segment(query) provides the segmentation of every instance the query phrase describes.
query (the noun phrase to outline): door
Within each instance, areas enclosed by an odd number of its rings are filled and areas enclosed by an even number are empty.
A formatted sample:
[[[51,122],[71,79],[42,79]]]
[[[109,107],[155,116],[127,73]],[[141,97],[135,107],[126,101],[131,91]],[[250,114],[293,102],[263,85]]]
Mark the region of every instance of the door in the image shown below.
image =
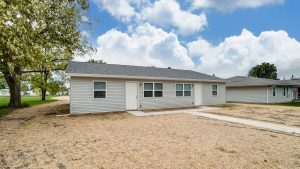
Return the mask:
[[[195,102],[195,106],[199,106],[202,105],[202,101],[203,97],[202,98],[203,93],[202,84],[200,83],[195,83],[194,86],[194,90]]]
[[[138,82],[126,82],[126,110],[137,110],[138,108]]]

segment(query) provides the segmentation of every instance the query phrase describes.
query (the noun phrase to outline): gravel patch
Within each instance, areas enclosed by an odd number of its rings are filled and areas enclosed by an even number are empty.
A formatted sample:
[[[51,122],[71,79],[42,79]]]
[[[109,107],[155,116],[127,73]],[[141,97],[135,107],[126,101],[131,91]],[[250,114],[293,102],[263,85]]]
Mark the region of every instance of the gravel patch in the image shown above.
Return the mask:
[[[8,120],[2,119],[0,123],[0,168],[117,168],[232,168],[300,168],[300,138],[294,135],[261,130],[241,125],[207,119],[187,114],[179,114],[143,117],[135,117],[126,113],[115,113],[103,115],[70,116],[58,117],[54,114],[46,115],[55,109],[56,113],[61,113],[58,109],[65,111],[66,104],[62,102],[55,102],[39,107],[40,112],[35,114],[33,118],[23,123],[19,120]],[[34,113],[32,107],[18,113],[22,118],[26,112],[30,112],[31,117]],[[14,113],[15,118],[19,117]]]

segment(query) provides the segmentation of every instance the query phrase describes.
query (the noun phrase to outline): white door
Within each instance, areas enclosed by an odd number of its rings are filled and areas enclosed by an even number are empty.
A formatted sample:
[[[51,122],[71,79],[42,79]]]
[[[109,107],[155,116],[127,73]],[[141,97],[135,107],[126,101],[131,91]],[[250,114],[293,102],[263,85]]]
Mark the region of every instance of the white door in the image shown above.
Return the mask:
[[[194,86],[194,90],[195,102],[195,106],[203,105],[202,104],[202,100],[203,96],[202,98],[203,93],[202,90],[203,92],[202,88],[202,84],[200,83],[195,83]]]
[[[126,82],[126,110],[137,110],[138,108],[138,83],[136,82]]]

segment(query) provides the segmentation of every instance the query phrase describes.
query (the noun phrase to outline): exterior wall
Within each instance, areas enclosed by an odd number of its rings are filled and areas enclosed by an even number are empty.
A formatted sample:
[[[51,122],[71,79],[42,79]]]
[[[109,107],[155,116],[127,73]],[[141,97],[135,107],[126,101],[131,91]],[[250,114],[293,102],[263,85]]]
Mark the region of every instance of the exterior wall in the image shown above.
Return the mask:
[[[126,81],[137,81],[135,80],[124,80],[97,78],[71,77],[70,90],[70,101],[71,113],[77,114],[88,113],[113,112],[122,111],[126,111],[126,102],[125,85]],[[140,110],[151,109],[176,108],[179,107],[193,107],[195,99],[194,94],[194,83],[176,81],[157,81],[140,80],[138,83],[138,107]],[[218,86],[218,96],[212,96],[212,85],[217,83],[202,83],[203,85],[202,89],[203,97],[202,101],[204,105],[225,104],[225,84],[219,83]],[[152,82],[163,83],[163,97],[144,98],[143,82]],[[105,81],[107,86],[106,98],[94,98],[94,89],[93,82],[96,81]],[[176,97],[176,83],[187,83],[192,84],[191,96],[180,97]]]
[[[191,96],[180,97],[176,96],[176,83],[189,83],[187,82],[183,82],[177,81],[179,82],[161,81],[156,81],[159,83],[163,83],[163,97],[155,97],[151,98],[147,97],[146,98],[144,97],[143,88],[143,83],[146,82],[154,82],[152,81],[139,81],[139,109],[160,109],[167,108],[186,107],[190,107],[194,106],[194,86],[192,85]],[[194,83],[190,83],[188,84],[193,84]]]
[[[283,86],[276,86],[276,96],[273,96],[273,88],[269,88],[269,93],[268,91],[269,97],[269,103],[274,103],[289,102],[293,100],[292,93],[292,89],[290,86],[288,89],[288,94],[285,96],[283,96]]]
[[[75,77],[71,77],[70,92],[70,101],[71,113],[91,113],[106,112],[110,112],[125,111],[125,81],[123,80],[104,79],[98,78],[89,78]],[[94,86],[93,81],[107,81],[107,86],[106,98],[94,98]]]
[[[267,103],[267,87],[265,86],[261,87],[227,87],[226,90],[226,101],[236,102],[240,102],[259,103]]]
[[[203,83],[203,87],[202,85],[203,91],[203,97],[202,101],[203,105],[210,105],[225,104],[225,93],[226,95],[225,84],[223,83]],[[217,84],[218,86],[218,94],[217,96],[213,96],[212,93],[212,86],[213,84]]]
[[[287,102],[292,101],[292,94],[291,87],[289,87],[287,96],[283,96],[283,87],[281,86],[277,86],[276,89],[276,95],[274,98],[273,93],[273,87],[262,86],[260,87],[227,87],[226,90],[226,101],[236,102],[240,102],[259,103],[274,103]],[[267,97],[267,93],[268,95],[268,100]]]

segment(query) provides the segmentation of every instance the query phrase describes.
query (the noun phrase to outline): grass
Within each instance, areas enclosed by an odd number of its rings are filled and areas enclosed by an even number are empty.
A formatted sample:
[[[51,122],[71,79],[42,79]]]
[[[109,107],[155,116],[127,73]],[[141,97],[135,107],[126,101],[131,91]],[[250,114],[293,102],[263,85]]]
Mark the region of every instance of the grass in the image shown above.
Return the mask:
[[[41,97],[39,96],[23,96],[21,97],[22,105],[25,107],[29,107],[37,105],[52,102],[57,100],[53,99],[53,96],[47,96],[46,101],[41,101]],[[0,96],[0,117],[2,117],[10,113],[13,109],[12,109],[7,106],[9,102],[9,96]]]
[[[293,106],[300,107],[300,102],[291,102],[287,103],[283,103],[277,105],[289,106]]]

